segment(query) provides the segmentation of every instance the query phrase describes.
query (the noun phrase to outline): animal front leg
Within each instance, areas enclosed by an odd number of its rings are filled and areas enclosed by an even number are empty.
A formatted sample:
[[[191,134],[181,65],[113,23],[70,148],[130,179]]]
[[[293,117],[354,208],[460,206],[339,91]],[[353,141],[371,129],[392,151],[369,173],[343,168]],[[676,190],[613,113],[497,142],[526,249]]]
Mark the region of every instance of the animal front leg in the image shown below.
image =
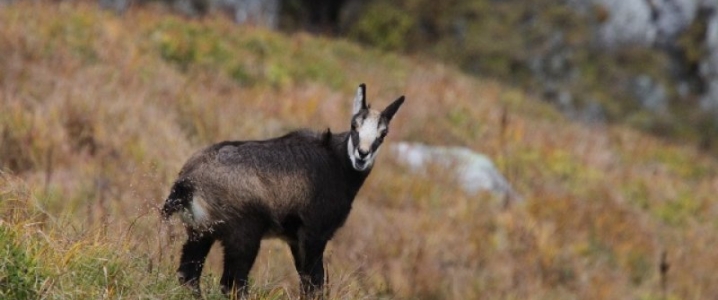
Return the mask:
[[[292,254],[295,266],[295,270],[296,269],[299,274],[303,268],[303,259],[304,259],[300,249],[299,242],[297,241],[292,241],[288,243]]]
[[[178,278],[181,284],[190,287],[196,296],[200,296],[201,293],[199,281],[204,263],[207,255],[214,242],[214,238],[208,234],[202,234],[188,228],[188,239],[183,247],[180,261],[180,265],[177,271]]]
[[[312,299],[324,296],[321,293],[324,282],[324,275],[323,254],[328,240],[320,239],[305,239],[299,242],[298,247],[292,248],[292,252],[295,259],[295,265],[300,276],[301,291],[303,297]],[[297,265],[297,255],[300,259]]]

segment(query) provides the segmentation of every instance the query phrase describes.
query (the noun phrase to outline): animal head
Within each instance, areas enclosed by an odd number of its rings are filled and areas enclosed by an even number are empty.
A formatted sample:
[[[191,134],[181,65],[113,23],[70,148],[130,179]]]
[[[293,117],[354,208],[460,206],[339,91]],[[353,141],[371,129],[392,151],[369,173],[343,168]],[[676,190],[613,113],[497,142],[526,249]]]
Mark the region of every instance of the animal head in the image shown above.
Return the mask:
[[[365,84],[361,84],[357,90],[353,105],[353,116],[351,120],[351,129],[349,133],[348,146],[348,154],[354,169],[358,171],[363,171],[368,169],[372,166],[377,153],[388,132],[390,122],[397,111],[404,101],[404,96],[399,97],[382,111],[378,111],[370,108],[366,101]]]

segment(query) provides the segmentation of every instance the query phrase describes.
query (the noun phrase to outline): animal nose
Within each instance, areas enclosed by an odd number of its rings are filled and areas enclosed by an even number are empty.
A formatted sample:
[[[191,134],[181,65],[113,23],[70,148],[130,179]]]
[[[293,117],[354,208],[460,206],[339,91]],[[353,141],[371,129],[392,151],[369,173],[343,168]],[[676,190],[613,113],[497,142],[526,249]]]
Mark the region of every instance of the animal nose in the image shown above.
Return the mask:
[[[367,157],[369,155],[369,151],[365,151],[361,149],[358,149],[359,158],[363,159]]]

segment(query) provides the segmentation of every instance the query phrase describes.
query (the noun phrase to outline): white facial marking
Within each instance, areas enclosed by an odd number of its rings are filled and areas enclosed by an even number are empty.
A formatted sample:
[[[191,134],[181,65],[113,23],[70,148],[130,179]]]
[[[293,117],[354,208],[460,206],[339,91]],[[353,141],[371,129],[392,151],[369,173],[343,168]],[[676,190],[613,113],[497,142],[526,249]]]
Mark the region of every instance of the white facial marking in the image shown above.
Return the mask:
[[[349,156],[353,166],[356,170],[361,171],[368,169],[372,166],[377,153],[378,153],[379,147],[372,152],[372,145],[386,128],[385,124],[379,125],[380,119],[380,113],[376,111],[370,111],[366,118],[360,123],[356,129],[359,139],[359,144],[356,148],[351,138],[349,139],[348,146]],[[360,150],[365,153],[369,153],[366,157],[361,158],[359,151]],[[358,166],[357,162],[364,163]]]
[[[371,147],[374,142],[379,136],[378,126],[379,120],[379,114],[372,111],[367,117],[357,130],[359,135],[359,142],[358,149],[366,152],[371,150]]]
[[[352,164],[352,166],[356,169],[360,171],[362,171],[357,168],[356,162],[356,158],[352,138],[349,138],[348,141],[348,145],[347,147],[348,151],[348,155]]]

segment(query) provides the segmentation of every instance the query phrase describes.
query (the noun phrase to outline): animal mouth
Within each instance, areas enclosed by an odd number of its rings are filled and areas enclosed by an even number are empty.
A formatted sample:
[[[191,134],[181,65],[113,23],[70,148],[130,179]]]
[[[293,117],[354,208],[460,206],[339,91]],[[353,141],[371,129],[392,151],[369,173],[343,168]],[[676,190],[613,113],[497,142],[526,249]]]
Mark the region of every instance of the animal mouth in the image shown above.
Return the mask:
[[[364,170],[365,169],[367,165],[367,161],[366,160],[357,158],[355,161],[355,168],[360,171]]]

